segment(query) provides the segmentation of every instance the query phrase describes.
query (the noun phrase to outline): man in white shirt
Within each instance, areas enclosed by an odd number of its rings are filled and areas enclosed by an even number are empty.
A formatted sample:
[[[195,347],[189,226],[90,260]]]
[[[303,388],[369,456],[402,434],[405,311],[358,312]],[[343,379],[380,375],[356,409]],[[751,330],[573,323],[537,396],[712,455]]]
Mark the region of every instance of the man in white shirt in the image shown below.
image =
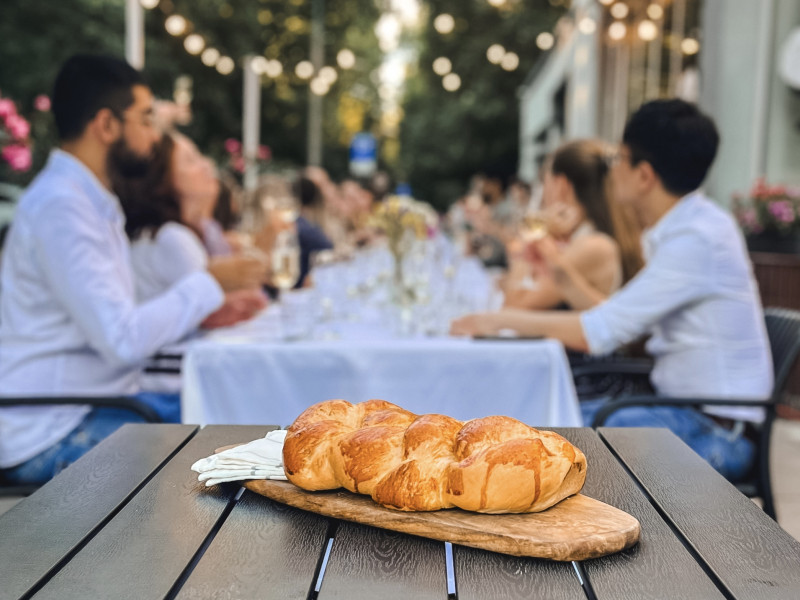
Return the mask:
[[[717,154],[718,136],[714,123],[694,106],[678,99],[646,103],[630,119],[611,173],[616,201],[632,205],[646,228],[643,243],[647,264],[633,280],[601,305],[584,312],[545,312],[511,311],[467,316],[452,323],[452,332],[458,334],[493,334],[506,327],[525,335],[540,335],[557,338],[570,348],[603,355],[646,334],[652,335],[646,347],[656,361],[651,380],[658,394],[678,397],[767,399],[771,394],[773,382],[770,352],[759,296],[742,235],[732,217],[697,191]],[[729,421],[757,421],[763,417],[761,409],[719,408],[703,412],[690,408],[664,407],[636,408],[619,410],[605,423],[609,426],[658,426],[670,428],[724,475],[734,481],[746,475],[754,455],[753,443],[742,434],[742,426],[729,426]],[[587,425],[604,400],[581,403]]]
[[[131,174],[145,169],[158,134],[152,124],[153,96],[139,73],[123,61],[110,57],[74,56],[63,65],[56,81],[51,105],[62,144],[22,197],[4,249],[0,288],[0,393],[4,396],[73,396],[132,395],[138,392],[138,380],[143,362],[161,347],[181,339],[223,303],[223,289],[208,272],[201,270],[188,274],[164,294],[137,306],[123,214],[117,197],[109,191],[114,172]],[[138,420],[127,411],[66,405],[22,406],[0,409],[0,477],[17,482],[35,482],[47,480],[125,422]]]

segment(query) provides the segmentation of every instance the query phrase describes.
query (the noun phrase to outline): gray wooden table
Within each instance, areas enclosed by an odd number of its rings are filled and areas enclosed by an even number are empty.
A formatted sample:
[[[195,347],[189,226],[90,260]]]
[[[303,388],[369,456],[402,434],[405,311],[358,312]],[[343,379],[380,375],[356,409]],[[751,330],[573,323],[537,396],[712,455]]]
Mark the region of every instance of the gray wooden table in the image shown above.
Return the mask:
[[[127,425],[41,489],[0,517],[0,598],[116,599],[185,598],[409,599],[604,598],[625,599],[800,598],[800,545],[665,429],[563,429],[558,431],[583,450],[590,461],[584,493],[628,511],[642,522],[641,543],[622,553],[579,563],[561,563],[507,556],[329,519],[271,502],[232,483],[205,489],[188,466],[219,446],[256,439],[270,428],[260,426]]]

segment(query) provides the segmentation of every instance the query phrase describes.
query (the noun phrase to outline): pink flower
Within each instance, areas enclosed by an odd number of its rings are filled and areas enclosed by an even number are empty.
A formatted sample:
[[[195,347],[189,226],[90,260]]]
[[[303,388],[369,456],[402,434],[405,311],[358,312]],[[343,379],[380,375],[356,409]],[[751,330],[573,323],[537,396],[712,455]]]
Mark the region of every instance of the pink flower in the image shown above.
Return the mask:
[[[751,208],[747,208],[742,211],[739,215],[740,222],[748,229],[753,229],[758,226],[758,219],[755,210]]]
[[[271,151],[269,147],[264,145],[260,145],[258,149],[258,159],[266,161],[270,160],[271,156]]]
[[[2,149],[2,157],[10,166],[12,170],[22,172],[27,171],[32,165],[32,158],[30,148],[26,146],[18,144],[11,144]]]
[[[781,223],[791,223],[794,219],[794,211],[790,202],[786,200],[776,201],[769,204],[768,209],[770,213]]]
[[[11,100],[5,99],[0,99],[0,118],[7,119],[9,116],[16,115],[16,108],[14,104]]]
[[[50,111],[51,107],[51,102],[49,97],[45,94],[41,94],[36,97],[34,101],[34,105],[35,109],[42,112],[46,112]]]
[[[13,114],[6,117],[6,127],[14,139],[19,140],[23,140],[27,138],[30,132],[30,125],[24,118],[16,114]]]
[[[241,143],[237,140],[233,138],[228,138],[224,143],[225,150],[230,154],[236,154],[240,152],[242,147]]]

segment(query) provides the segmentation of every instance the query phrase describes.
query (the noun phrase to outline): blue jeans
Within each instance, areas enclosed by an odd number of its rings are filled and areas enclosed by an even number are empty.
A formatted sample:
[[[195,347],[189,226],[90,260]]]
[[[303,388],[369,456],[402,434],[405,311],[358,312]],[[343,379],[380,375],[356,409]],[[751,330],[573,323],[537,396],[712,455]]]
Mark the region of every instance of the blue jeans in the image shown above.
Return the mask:
[[[753,442],[742,435],[725,429],[701,412],[692,408],[662,406],[652,407],[628,407],[615,412],[607,420],[604,426],[615,427],[667,427],[728,480],[734,483],[744,478],[751,468],[755,455],[755,446]],[[597,412],[608,399],[603,398],[580,402],[583,421],[586,426],[590,426]]]
[[[123,409],[113,408],[94,408],[72,432],[53,446],[25,462],[12,468],[0,470],[0,475],[11,484],[44,483],[59,473],[70,464],[76,461],[96,445],[126,423],[143,423],[145,419],[137,413]],[[136,398],[154,409],[166,423],[180,423],[180,395],[150,392],[140,392]]]
[[[155,392],[140,392],[134,397],[138,400],[154,409],[165,423],[180,423],[180,394],[175,394]]]
[[[48,481],[85,454],[101,441],[126,423],[141,423],[145,420],[137,414],[127,410],[114,408],[94,408],[70,434],[46,450],[29,460],[12,468],[0,470],[4,479],[13,484],[36,484]]]

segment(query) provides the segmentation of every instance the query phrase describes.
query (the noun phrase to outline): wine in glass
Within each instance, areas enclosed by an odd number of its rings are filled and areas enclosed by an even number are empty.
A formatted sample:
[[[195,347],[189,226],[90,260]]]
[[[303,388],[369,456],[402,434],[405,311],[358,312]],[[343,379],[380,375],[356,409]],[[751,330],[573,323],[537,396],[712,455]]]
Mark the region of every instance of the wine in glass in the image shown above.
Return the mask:
[[[534,242],[542,239],[548,235],[548,223],[544,216],[541,212],[531,212],[524,216],[521,223],[520,234],[521,238],[527,243]]]
[[[290,290],[296,283],[300,273],[299,256],[299,247],[297,243],[296,235],[290,231],[286,231],[280,233],[272,252],[272,274],[271,279],[273,284],[282,291]]]

